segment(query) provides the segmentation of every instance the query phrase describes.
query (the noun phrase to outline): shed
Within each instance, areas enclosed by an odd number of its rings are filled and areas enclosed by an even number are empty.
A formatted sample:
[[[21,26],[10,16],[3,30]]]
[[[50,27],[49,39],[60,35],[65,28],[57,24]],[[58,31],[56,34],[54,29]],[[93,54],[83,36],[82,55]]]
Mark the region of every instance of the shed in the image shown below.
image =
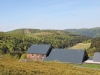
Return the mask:
[[[28,49],[27,54],[27,59],[31,59],[35,60],[39,59],[37,60],[43,60],[45,56],[46,58],[49,54],[52,48],[53,47],[49,44],[41,44],[39,45],[30,45],[32,46]]]
[[[71,49],[53,49],[50,54],[50,55],[43,60],[48,61],[57,61],[62,62],[75,63],[81,64],[83,62],[88,59],[88,56],[85,50],[81,50]]]
[[[100,62],[100,52],[95,52],[94,54],[93,61],[96,62]]]

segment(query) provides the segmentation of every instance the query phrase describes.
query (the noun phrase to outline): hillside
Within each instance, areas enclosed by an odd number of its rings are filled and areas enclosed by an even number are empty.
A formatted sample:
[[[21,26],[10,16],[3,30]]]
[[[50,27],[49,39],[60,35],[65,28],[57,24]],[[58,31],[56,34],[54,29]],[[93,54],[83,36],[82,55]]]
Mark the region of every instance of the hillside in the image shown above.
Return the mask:
[[[77,35],[67,31],[61,30],[46,30],[32,29],[16,29],[18,30],[14,30],[6,33],[15,33],[13,34],[20,32],[18,33],[22,33],[29,37],[33,37],[32,38],[40,41],[36,43],[40,43],[39,42],[41,43],[46,44],[51,44],[55,47],[60,48],[65,48],[70,47],[77,44],[78,43],[80,43],[84,41],[90,39],[88,37],[84,36]]]
[[[10,54],[11,58],[12,56],[19,59],[23,53],[26,53],[27,49],[33,44],[50,44],[55,48],[66,48],[71,47],[77,44],[87,40],[89,39],[91,39],[85,36],[76,35],[66,31],[56,30],[45,30],[29,29],[16,29],[18,30],[14,30],[10,32],[2,33],[1,31],[0,36],[0,50],[1,54]]]
[[[25,28],[27,29],[18,29],[6,32],[6,33],[15,34],[15,33],[18,34],[27,34],[25,35],[30,34],[39,35],[43,35],[56,34],[66,34],[67,33],[69,35],[73,35],[71,34],[75,35],[72,33],[67,31],[61,30],[46,30],[34,29],[29,29]]]
[[[69,48],[70,49],[86,49],[90,48],[91,44],[92,43],[79,43],[74,46]]]
[[[100,37],[100,27],[95,27],[97,28],[85,29],[87,28],[79,29],[66,29],[66,31],[72,32],[76,34],[83,35],[90,37],[96,38],[94,37]]]
[[[24,34],[32,37],[37,36],[41,36],[52,35],[57,34],[58,35],[62,35],[75,36],[81,36],[77,34],[75,34],[75,33],[63,30],[47,30],[33,29],[17,29],[15,30],[14,30],[6,32],[6,33],[15,34]],[[83,37],[85,37],[84,35]]]
[[[91,45],[88,51],[91,53],[98,52],[100,52],[100,37],[92,39],[91,44]]]
[[[23,34],[34,33],[40,30],[38,29],[15,29],[17,30],[13,30],[6,33],[17,34]]]
[[[60,63],[54,62],[44,62],[34,61],[36,62],[32,61],[26,62],[24,61],[12,59],[2,58],[0,60],[0,75],[100,75],[100,69],[97,69],[95,67],[95,69],[83,67],[81,67],[82,65],[79,66],[75,65],[76,66],[69,64]],[[98,68],[100,67],[99,65],[95,65],[93,66],[98,66]]]

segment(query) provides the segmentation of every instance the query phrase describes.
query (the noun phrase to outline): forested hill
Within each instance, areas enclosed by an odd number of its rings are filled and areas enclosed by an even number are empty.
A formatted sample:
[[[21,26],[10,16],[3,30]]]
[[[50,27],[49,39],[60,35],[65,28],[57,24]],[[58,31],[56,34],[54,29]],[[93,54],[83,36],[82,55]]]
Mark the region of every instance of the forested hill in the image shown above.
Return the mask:
[[[30,33],[34,33],[41,30],[37,29],[15,29],[17,30],[13,30],[6,33],[17,34],[25,34]]]
[[[87,28],[79,29],[66,29],[66,31],[72,32],[76,34],[83,35],[90,37],[96,38],[94,37],[100,37],[100,27],[95,27],[97,28],[85,29]]]
[[[80,36],[80,35],[72,33],[72,32],[61,30],[47,30],[33,29],[18,29],[14,30],[6,32],[6,33],[15,34],[24,34],[28,36],[34,37],[35,36],[41,36],[52,35],[56,34],[57,35],[61,35],[74,36]],[[85,37],[85,36],[84,35],[84,37]]]
[[[92,52],[100,52],[100,37],[92,39],[90,49],[88,49]]]
[[[32,44],[52,44],[53,47],[58,48],[67,48],[77,44],[78,43],[80,43],[86,40],[91,39],[85,36],[83,36],[72,34],[69,32],[58,30],[40,30],[34,29],[36,30],[32,29],[34,30],[30,29],[32,30],[28,29],[20,29],[18,30],[14,30],[14,33],[13,31],[4,33],[1,32],[0,35],[0,51],[3,53],[11,53],[15,55],[15,53],[19,53],[21,54],[27,51],[27,50],[30,46]],[[20,33],[20,32],[24,32],[25,34]]]
[[[17,34],[26,34],[27,36],[27,34],[31,35],[35,34],[33,35],[46,35],[57,34],[61,34],[74,35],[74,33],[68,32],[70,31],[58,30],[49,30],[51,29],[46,30],[34,29],[17,29],[15,30],[14,30],[6,32],[6,33]],[[75,34],[75,35],[76,35],[77,34]]]

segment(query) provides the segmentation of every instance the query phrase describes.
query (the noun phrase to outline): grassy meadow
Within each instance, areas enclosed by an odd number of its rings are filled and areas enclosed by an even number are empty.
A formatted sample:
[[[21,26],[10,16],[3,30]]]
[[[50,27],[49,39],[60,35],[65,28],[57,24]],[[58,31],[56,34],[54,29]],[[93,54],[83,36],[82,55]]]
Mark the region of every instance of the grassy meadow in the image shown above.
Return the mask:
[[[75,63],[76,66],[83,67],[91,68],[96,69],[100,69],[100,64],[86,64],[76,65]]]
[[[76,65],[69,64],[65,63],[49,62],[32,61],[25,62],[25,61],[14,59],[6,58],[2,57],[4,58],[0,58],[0,75],[100,75],[100,70],[98,70],[90,68],[85,68],[75,67]]]
[[[90,47],[91,43],[79,43],[74,46],[69,48],[72,49],[88,49]]]

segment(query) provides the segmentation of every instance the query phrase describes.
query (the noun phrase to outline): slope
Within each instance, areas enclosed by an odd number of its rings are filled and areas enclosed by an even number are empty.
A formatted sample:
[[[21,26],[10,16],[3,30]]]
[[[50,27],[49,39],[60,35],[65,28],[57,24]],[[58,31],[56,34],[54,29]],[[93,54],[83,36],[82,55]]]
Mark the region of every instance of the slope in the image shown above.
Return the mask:
[[[13,34],[20,32],[18,33],[22,33],[29,37],[33,37],[31,38],[35,39],[35,43],[38,44],[42,44],[40,43],[45,44],[51,44],[55,47],[60,48],[65,48],[70,47],[77,44],[78,43],[80,43],[86,40],[91,39],[85,36],[82,36],[74,34],[70,32],[62,30],[46,30],[32,29],[16,29],[18,30],[14,30],[7,33],[15,33]]]
[[[66,29],[66,31],[72,32],[76,34],[82,35],[95,38],[96,37],[100,37],[100,27],[95,27],[97,28],[86,29],[88,28],[76,29]]]
[[[20,61],[13,59],[1,58],[0,61],[0,75],[100,75],[100,70],[89,68],[76,67],[76,66],[69,64],[65,63],[67,64],[62,63],[50,62],[42,62],[36,61],[38,62],[30,61],[28,62]]]
[[[70,49],[86,49],[90,48],[91,43],[79,43],[74,46],[69,48]]]

